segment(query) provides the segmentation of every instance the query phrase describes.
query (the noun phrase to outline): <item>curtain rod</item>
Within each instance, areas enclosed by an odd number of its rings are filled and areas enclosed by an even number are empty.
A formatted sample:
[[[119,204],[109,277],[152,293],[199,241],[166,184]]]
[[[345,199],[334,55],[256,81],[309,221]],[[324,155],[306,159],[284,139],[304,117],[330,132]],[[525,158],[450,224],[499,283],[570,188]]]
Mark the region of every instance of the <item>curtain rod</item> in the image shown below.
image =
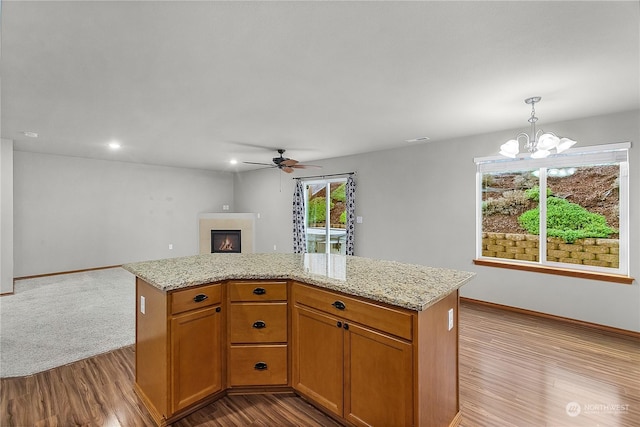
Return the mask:
[[[354,175],[357,173],[355,172],[347,172],[345,173],[341,173],[322,175],[311,176],[299,177],[294,177],[291,179],[297,180],[301,179],[320,178],[324,178],[336,176]]]

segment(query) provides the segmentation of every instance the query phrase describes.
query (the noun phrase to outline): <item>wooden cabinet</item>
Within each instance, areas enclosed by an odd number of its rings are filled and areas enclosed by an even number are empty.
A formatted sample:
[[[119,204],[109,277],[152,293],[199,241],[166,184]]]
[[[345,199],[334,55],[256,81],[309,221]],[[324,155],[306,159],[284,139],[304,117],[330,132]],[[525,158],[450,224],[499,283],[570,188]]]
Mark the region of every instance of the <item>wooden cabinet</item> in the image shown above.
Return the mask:
[[[231,342],[240,344],[259,343],[286,343],[287,339],[287,301],[280,302],[257,303],[231,302],[229,317],[230,318],[229,327],[230,331],[229,336]]]
[[[223,389],[222,378],[222,360],[223,350],[222,327],[223,323],[222,308],[222,284],[216,284],[173,292],[169,295],[172,312],[170,324],[171,371],[171,411],[175,413]]]
[[[165,292],[158,289],[138,277],[136,281],[136,391],[158,426],[168,425],[227,393],[251,393],[269,391],[294,391],[347,425],[377,426],[453,427],[460,423],[458,392],[458,292],[454,291],[423,311],[412,311],[302,283],[272,280],[235,280]]]
[[[227,372],[229,387],[274,386],[286,386],[288,382],[288,318],[287,281],[230,281],[228,285],[229,305],[229,315],[228,338],[229,342],[228,361],[229,368]]]
[[[299,392],[331,412],[358,426],[408,426],[413,424],[413,350],[411,342],[396,335],[411,336],[412,318],[410,313],[362,301],[300,284],[293,284],[292,344],[293,350],[293,387]],[[366,325],[355,320],[367,320]]]
[[[345,333],[345,373],[344,418],[356,425],[363,426],[409,426],[413,424],[413,409],[412,390],[413,384],[412,345],[404,340],[352,323],[347,323],[349,328]]]
[[[300,305],[294,300],[292,323],[292,373],[294,389],[309,398],[329,411],[339,416],[343,416],[343,373],[344,357],[343,332],[342,325],[337,317]]]
[[[394,426],[443,427],[459,425],[460,421],[458,394],[458,292],[454,291],[427,309],[419,312],[401,309],[300,283],[293,283],[291,289],[292,317],[291,349],[292,353],[292,388],[316,405],[354,425],[361,426]],[[454,322],[449,324],[450,312]]]
[[[197,409],[200,403],[224,389],[223,379],[224,341],[223,337],[224,315],[222,308],[222,284],[212,284],[166,293],[160,291],[138,278],[137,282],[136,351],[136,389],[158,425],[164,425],[191,410]]]
[[[177,316],[172,317],[171,322],[171,403],[172,412],[175,413],[208,396],[222,390],[222,342],[221,331],[222,323],[221,308],[219,305],[201,310],[193,310]]]

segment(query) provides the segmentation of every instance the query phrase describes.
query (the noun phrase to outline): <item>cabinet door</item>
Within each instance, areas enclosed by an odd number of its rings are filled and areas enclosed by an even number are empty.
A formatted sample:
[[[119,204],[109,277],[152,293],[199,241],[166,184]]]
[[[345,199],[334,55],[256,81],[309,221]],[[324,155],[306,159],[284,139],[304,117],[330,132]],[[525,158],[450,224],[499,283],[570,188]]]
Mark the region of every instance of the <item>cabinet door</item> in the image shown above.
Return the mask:
[[[171,362],[172,412],[174,413],[222,389],[222,317],[219,306],[191,312],[171,318]]]
[[[344,418],[358,426],[411,426],[413,422],[413,386],[412,347],[409,343],[363,327],[349,323],[345,335],[345,399]]]
[[[343,336],[342,323],[337,318],[303,307],[295,305],[293,311],[292,324],[293,378],[293,387],[299,392],[328,410],[340,416],[343,412]]]

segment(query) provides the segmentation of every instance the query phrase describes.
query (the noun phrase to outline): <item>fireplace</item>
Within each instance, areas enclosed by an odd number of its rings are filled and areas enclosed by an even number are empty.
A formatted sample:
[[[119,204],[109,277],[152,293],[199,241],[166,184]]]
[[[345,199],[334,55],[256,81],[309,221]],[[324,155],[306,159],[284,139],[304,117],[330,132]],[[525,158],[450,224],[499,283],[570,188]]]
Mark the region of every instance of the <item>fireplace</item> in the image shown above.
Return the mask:
[[[241,253],[241,230],[211,230],[211,253]]]

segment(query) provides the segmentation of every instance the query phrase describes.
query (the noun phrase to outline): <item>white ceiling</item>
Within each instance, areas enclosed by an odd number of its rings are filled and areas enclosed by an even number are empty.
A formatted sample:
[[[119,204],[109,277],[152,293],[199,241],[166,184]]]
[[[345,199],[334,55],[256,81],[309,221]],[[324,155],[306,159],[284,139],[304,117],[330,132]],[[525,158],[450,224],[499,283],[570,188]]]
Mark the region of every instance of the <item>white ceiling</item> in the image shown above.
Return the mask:
[[[269,162],[276,148],[287,148],[287,156],[305,162],[408,145],[404,140],[427,136],[433,141],[512,128],[526,128],[530,109],[522,100],[537,94],[544,99],[535,107],[541,124],[635,109],[640,107],[640,2],[533,2],[519,1],[497,2],[312,2],[130,1],[126,2],[70,1],[2,1],[2,138],[13,139],[17,150],[226,171],[251,169],[245,165],[230,166],[229,160]],[[117,153],[107,150],[107,142],[117,138],[123,146]],[[25,138],[23,131],[38,132],[38,139]]]

